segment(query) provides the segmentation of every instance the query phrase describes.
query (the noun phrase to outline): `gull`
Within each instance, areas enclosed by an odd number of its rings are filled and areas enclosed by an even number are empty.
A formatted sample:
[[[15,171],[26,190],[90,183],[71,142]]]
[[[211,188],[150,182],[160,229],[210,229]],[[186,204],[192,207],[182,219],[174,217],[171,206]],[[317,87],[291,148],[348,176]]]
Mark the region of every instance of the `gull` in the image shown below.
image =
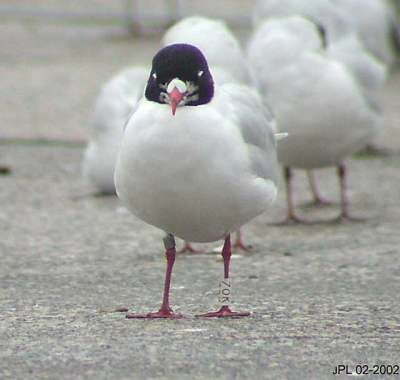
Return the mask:
[[[352,220],[348,210],[345,158],[361,149],[373,139],[377,132],[376,114],[372,111],[357,82],[344,63],[333,59],[327,56],[316,23],[299,16],[292,16],[287,18],[266,20],[261,24],[252,37],[248,47],[248,56],[254,70],[257,74],[256,83],[272,108],[277,120],[278,129],[288,132],[290,137],[278,145],[278,159],[283,166],[287,193],[287,222],[304,222],[295,214],[292,196],[292,168],[311,170],[327,167],[335,166],[340,180],[341,212],[338,221]]]
[[[174,313],[170,306],[169,299],[171,276],[176,254],[175,236],[187,241],[202,242],[224,241],[222,252],[224,264],[224,290],[228,286],[231,251],[230,234],[252,219],[266,211],[276,198],[278,173],[276,153],[276,139],[272,131],[266,128],[262,106],[256,93],[247,87],[237,84],[215,85],[206,59],[200,50],[193,45],[180,43],[165,46],[154,56],[144,98],[139,103],[136,111],[127,123],[116,165],[115,178],[117,193],[120,199],[133,214],[145,222],[164,231],[166,235],[164,242],[167,264],[162,305],[158,312],[144,314],[128,313],[126,318],[181,318],[180,314]],[[231,311],[229,297],[224,297],[220,310],[199,315],[203,317],[235,317],[248,316],[248,312]]]

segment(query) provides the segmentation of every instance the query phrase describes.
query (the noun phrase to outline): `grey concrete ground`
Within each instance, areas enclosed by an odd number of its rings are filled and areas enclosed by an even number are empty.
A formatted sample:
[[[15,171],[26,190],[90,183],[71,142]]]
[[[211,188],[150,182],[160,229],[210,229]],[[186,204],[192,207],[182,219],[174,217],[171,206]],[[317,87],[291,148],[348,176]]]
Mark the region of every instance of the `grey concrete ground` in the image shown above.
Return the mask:
[[[0,163],[12,166],[12,175],[0,176],[0,379],[327,379],[337,364],[400,364],[400,263],[399,258],[400,228],[400,155],[376,159],[360,157],[349,160],[352,214],[367,217],[364,223],[277,228],[268,224],[284,216],[283,192],[275,207],[245,227],[245,238],[256,246],[253,253],[236,256],[232,265],[236,309],[252,310],[252,317],[239,320],[202,320],[193,318],[194,314],[213,309],[223,266],[217,255],[178,256],[173,277],[172,304],[187,317],[178,321],[148,321],[126,320],[122,314],[104,312],[124,305],[135,311],[153,311],[159,306],[165,263],[162,253],[162,233],[129,215],[115,197],[90,197],[91,188],[78,176],[83,147],[79,145],[0,140]],[[129,38],[118,29],[111,28],[23,25],[10,21],[0,26],[1,61],[0,124],[2,137],[84,139],[91,103],[101,83],[117,69],[132,62],[146,62],[158,42],[156,38],[140,42]],[[389,82],[382,94],[387,122],[381,145],[400,149],[399,96],[400,77],[397,73]],[[332,169],[319,173],[322,190],[328,199],[337,200],[337,182]],[[303,173],[296,177],[297,202],[308,200]],[[336,206],[310,213],[309,218],[329,218],[337,214]]]

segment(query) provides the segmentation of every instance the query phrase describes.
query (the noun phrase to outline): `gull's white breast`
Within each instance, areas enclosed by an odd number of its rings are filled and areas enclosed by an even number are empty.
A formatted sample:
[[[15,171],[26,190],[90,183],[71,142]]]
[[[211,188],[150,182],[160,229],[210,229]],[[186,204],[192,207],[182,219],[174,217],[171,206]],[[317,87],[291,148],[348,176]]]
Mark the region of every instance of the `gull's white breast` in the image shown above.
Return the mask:
[[[201,242],[217,240],[263,212],[276,195],[276,186],[271,180],[260,178],[252,172],[249,151],[238,127],[214,108],[211,104],[194,107],[187,106],[179,108],[173,117],[169,106],[143,100],[141,104],[126,128],[116,168],[115,177],[117,192],[120,198],[135,215],[148,223],[186,240]]]

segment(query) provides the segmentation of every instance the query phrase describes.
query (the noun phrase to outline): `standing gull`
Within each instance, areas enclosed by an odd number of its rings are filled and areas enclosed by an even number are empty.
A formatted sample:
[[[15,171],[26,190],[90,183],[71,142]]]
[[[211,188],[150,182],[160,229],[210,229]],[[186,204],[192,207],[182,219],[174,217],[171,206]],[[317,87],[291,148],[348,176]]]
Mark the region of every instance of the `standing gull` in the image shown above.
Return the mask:
[[[248,87],[231,84],[229,88],[215,86],[206,59],[198,48],[188,44],[173,44],[163,48],[154,56],[144,98],[129,121],[125,130],[115,172],[117,194],[132,213],[147,223],[165,231],[167,235],[164,240],[167,262],[163,301],[159,312],[144,314],[128,313],[127,318],[178,318],[182,316],[173,312],[169,303],[171,275],[176,253],[174,235],[192,242],[208,242],[223,240],[224,280],[229,282],[229,267],[231,254],[230,233],[244,224],[264,212],[277,196],[277,164],[274,134],[266,129],[261,105],[250,110],[242,99],[242,92],[248,91]],[[206,317],[246,316],[250,313],[232,311],[227,303],[217,311],[200,315]]]
[[[326,55],[316,24],[301,17],[293,16],[286,18],[269,20],[260,25],[249,43],[249,58],[257,74],[257,82],[262,92],[274,110],[278,127],[288,132],[290,137],[278,145],[278,157],[284,168],[287,191],[287,222],[303,222],[295,213],[292,195],[292,168],[311,170],[325,167],[336,166],[340,181],[341,211],[338,221],[352,219],[349,214],[346,187],[346,169],[344,163],[346,157],[358,151],[373,139],[377,131],[376,114],[369,106],[356,80],[344,64]]]

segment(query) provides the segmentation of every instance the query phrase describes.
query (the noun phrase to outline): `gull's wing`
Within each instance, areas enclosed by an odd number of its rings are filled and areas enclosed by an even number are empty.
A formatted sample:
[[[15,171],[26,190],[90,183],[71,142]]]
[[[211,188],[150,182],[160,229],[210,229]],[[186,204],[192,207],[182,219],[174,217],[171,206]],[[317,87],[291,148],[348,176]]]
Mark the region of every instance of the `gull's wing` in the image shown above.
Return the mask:
[[[327,56],[345,64],[361,85],[364,93],[368,94],[372,94],[378,90],[385,82],[387,74],[387,69],[385,64],[366,50],[356,34],[351,34],[329,45],[327,51]]]
[[[228,83],[218,88],[216,106],[238,127],[248,149],[252,169],[256,175],[262,178],[271,180],[276,183],[278,178],[278,166],[276,152],[275,121],[271,111],[263,102],[261,98],[257,92],[248,86],[235,83]]]

